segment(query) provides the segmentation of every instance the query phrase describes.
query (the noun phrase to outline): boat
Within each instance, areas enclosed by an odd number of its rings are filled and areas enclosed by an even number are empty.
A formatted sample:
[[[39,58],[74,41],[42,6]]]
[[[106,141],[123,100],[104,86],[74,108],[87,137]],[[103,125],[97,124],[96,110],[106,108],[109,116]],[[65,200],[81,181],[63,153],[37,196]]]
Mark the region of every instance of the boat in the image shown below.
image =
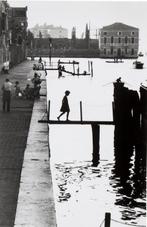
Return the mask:
[[[143,65],[145,64],[140,61],[136,61],[132,63],[135,64],[135,68],[138,69],[143,69]]]
[[[142,52],[139,52],[138,56],[140,57],[144,56]]]
[[[120,60],[121,61],[116,60],[118,61],[110,60],[105,61],[108,63],[124,63],[124,61]]]

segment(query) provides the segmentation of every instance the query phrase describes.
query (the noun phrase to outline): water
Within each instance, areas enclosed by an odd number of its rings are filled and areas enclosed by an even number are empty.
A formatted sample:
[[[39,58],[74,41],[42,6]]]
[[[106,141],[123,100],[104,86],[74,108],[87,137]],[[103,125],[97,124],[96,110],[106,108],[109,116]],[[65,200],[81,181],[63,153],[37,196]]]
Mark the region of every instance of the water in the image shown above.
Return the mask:
[[[57,219],[57,223],[58,227],[82,227],[95,227],[104,226],[103,220],[106,212],[111,212],[112,226],[126,226],[123,224],[136,225],[145,225],[146,210],[145,205],[146,200],[145,187],[145,176],[144,171],[145,163],[143,163],[142,157],[136,157],[134,150],[129,151],[129,155],[117,158],[117,147],[114,151],[114,126],[100,126],[100,162],[98,167],[92,167],[92,134],[90,126],[68,125],[50,125],[49,137],[51,153],[51,162]],[[113,83],[118,77],[122,77],[122,80],[126,82],[126,86],[132,89],[139,90],[140,83],[147,79],[147,58],[141,58],[145,65],[144,70],[137,70],[133,68],[133,60],[124,60],[124,63],[120,63],[116,64],[106,63],[104,59],[74,59],[80,62],[80,71],[88,70],[88,60],[93,61],[94,76],[92,78],[88,76],[82,77],[75,77],[63,74],[65,77],[58,79],[57,71],[48,71],[48,97],[51,101],[51,108],[50,119],[55,119],[59,114],[62,99],[65,90],[70,90],[69,102],[71,111],[69,118],[73,120],[80,120],[80,100],[82,100],[83,112],[83,120],[112,120]],[[66,70],[72,70],[72,66],[66,66]],[[52,61],[57,62],[57,58]],[[65,61],[70,59],[61,59]]]

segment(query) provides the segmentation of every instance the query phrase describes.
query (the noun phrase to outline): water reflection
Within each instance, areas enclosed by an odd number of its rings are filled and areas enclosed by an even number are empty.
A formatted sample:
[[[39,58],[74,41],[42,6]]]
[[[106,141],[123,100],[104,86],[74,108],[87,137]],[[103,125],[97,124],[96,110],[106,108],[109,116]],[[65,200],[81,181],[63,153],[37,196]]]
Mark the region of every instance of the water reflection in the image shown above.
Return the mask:
[[[116,198],[115,205],[120,206],[121,208],[122,220],[136,220],[136,218],[141,216],[145,216],[146,204],[145,200],[146,184],[145,180],[146,174],[146,162],[145,147],[141,143],[134,146],[129,140],[125,140],[125,136],[123,141],[117,128],[115,128],[114,137],[114,167],[112,170],[111,184],[114,189],[115,187],[117,197]],[[132,222],[135,223],[137,222]]]

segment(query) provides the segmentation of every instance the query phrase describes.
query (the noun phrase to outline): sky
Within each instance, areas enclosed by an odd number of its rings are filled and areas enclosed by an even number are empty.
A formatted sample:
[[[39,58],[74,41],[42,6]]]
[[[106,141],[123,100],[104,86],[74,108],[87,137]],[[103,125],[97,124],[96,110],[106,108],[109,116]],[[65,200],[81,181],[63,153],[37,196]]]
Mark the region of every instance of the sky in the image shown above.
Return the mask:
[[[147,51],[147,12],[147,1],[85,1],[60,1],[52,1],[48,0],[44,1],[38,0],[7,0],[11,7],[21,7],[28,6],[28,13],[27,11],[28,18],[28,27],[30,28],[37,24],[45,24],[43,23],[52,24],[55,26],[61,26],[68,29],[68,33],[69,39],[71,36],[71,32],[74,25],[76,28],[76,34],[79,39],[85,30],[86,23],[90,24],[90,30],[92,36],[96,35],[96,29],[100,29],[104,26],[117,22],[125,23],[125,24],[139,28],[140,33],[140,38],[139,40],[141,51]]]

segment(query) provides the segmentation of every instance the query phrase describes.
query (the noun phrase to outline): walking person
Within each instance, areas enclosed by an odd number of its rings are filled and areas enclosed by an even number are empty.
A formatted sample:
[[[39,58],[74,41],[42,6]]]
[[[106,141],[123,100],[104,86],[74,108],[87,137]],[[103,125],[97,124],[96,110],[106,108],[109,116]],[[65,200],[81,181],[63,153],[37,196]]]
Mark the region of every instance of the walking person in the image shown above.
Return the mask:
[[[3,101],[3,111],[5,111],[6,110],[6,106],[7,106],[7,112],[10,112],[10,105],[11,97],[12,83],[8,80],[10,79],[6,79],[2,87],[3,95],[2,97]]]
[[[68,121],[69,114],[70,110],[68,102],[68,98],[67,97],[70,93],[70,91],[66,90],[65,92],[65,96],[63,97],[61,109],[60,108],[61,113],[57,118],[59,121],[60,119],[60,117],[64,114],[66,113],[66,121]]]

